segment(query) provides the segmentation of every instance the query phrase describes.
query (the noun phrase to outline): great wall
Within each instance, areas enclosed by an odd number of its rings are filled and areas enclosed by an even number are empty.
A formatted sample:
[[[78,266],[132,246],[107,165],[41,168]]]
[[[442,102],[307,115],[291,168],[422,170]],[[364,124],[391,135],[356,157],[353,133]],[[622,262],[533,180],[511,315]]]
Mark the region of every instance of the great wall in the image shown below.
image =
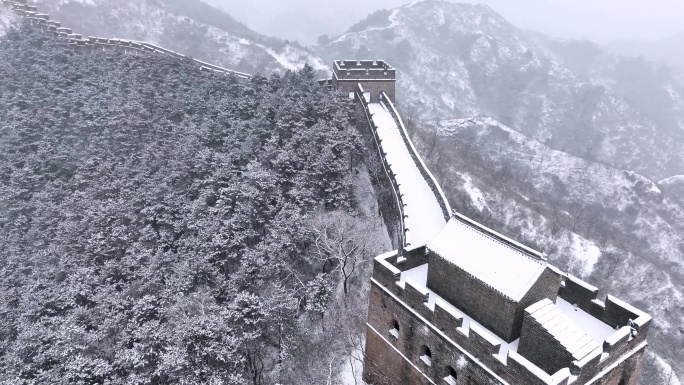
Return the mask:
[[[233,75],[239,78],[246,79],[251,79],[252,75],[228,69],[212,64],[201,61],[153,44],[145,42],[115,38],[91,37],[85,38],[80,34],[74,33],[71,28],[63,27],[59,21],[50,20],[50,15],[38,12],[37,6],[28,5],[26,0],[1,0],[0,4],[9,7],[22,18],[50,33],[55,37],[67,44],[77,49],[121,49],[134,51],[150,52],[165,55],[184,60],[191,60],[198,65],[200,70],[214,72],[227,75]]]
[[[610,295],[598,300],[599,289],[550,265],[544,255],[452,211],[443,191],[417,151],[395,106],[396,70],[384,61],[334,61],[332,79],[319,81],[321,85],[330,86],[354,99],[363,111],[395,199],[399,215],[397,249],[374,258],[363,379],[376,384],[435,384],[568,385],[575,384],[636,385],[652,319],[649,315]],[[20,16],[76,49],[120,49],[156,53],[184,60],[191,58],[147,42],[97,37],[84,38],[23,1],[2,0],[0,5],[9,7]],[[192,59],[200,70],[248,79],[253,76]]]

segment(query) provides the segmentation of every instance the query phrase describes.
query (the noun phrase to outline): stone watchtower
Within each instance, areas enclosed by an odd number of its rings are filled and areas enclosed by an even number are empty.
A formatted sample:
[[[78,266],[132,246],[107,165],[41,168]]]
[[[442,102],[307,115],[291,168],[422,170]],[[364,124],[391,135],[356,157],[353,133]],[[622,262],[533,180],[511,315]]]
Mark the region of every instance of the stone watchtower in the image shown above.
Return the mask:
[[[641,363],[647,344],[647,336],[651,320],[649,315],[610,295],[603,301],[597,297],[599,289],[550,265],[543,255],[456,213],[441,232],[427,245],[405,249],[401,257],[396,251],[376,257],[371,287],[364,369],[364,379],[371,385],[637,385]]]
[[[394,103],[395,101],[395,96],[396,70],[384,61],[380,60],[335,60],[333,66],[333,87],[338,90],[349,93],[357,92],[359,83],[366,92],[370,92],[371,98],[371,102],[378,102],[380,99],[380,95],[383,90]]]

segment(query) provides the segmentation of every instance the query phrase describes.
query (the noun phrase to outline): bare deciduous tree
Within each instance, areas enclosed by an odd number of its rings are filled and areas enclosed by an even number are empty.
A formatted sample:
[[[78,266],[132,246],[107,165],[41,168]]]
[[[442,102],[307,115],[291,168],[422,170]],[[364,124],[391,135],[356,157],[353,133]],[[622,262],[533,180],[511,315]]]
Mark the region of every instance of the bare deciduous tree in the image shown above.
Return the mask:
[[[368,223],[341,211],[329,213],[319,213],[312,220],[311,227],[315,235],[315,255],[322,263],[322,269],[325,274],[327,266],[331,265],[331,272],[338,272],[342,281],[344,293],[348,295],[349,287],[349,281],[360,265],[366,261],[365,255],[371,250],[373,232]]]

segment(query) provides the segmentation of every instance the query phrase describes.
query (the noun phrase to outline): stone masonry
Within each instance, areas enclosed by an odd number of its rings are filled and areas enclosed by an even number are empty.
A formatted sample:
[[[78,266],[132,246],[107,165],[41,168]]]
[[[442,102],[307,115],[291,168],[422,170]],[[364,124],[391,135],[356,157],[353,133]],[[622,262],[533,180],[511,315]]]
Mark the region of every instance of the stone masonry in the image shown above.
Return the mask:
[[[371,102],[376,102],[380,101],[380,93],[385,92],[393,103],[396,95],[395,87],[396,77],[396,70],[384,61],[378,60],[336,60],[333,64],[333,76],[332,80],[334,88],[346,93],[355,93],[359,91],[359,85],[361,85],[365,92],[369,93]]]

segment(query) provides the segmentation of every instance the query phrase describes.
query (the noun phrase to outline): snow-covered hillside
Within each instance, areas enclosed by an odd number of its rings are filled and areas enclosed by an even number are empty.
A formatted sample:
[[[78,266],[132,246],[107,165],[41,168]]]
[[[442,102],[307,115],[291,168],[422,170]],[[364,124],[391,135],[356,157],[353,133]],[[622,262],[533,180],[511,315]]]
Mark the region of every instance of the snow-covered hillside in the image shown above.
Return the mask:
[[[516,28],[487,6],[460,4],[437,0],[413,3],[393,10],[377,12],[328,44],[318,47],[316,52],[327,60],[343,58],[381,58],[387,60],[398,69],[398,99],[406,104],[413,104],[430,119],[448,119],[482,115],[492,116],[550,147],[659,179],[680,173],[684,166],[684,132],[679,123],[684,122],[683,85],[674,78],[637,60],[614,57],[589,42],[560,41]]]
[[[40,11],[49,13],[53,19],[58,20],[78,33],[89,36],[117,37],[154,43],[198,59],[243,72],[269,74],[275,72],[282,72],[287,69],[300,69],[306,62],[323,74],[327,74],[329,69],[321,60],[297,45],[260,35],[234,20],[232,17],[198,0],[143,0],[139,1],[125,0],[39,0],[30,2],[39,7]]]

